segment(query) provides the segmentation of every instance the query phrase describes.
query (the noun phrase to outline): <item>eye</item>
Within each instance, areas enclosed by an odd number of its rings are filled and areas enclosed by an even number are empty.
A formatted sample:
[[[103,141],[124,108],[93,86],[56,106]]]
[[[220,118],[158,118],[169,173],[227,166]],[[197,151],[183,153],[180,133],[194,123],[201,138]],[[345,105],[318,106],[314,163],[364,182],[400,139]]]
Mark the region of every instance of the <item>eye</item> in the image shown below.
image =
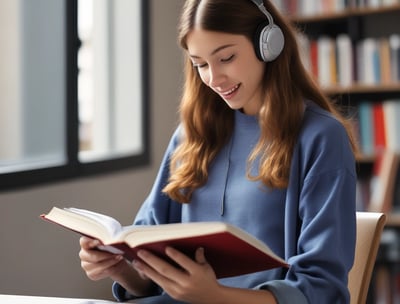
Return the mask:
[[[232,55],[226,58],[222,58],[220,61],[225,63],[228,62],[232,61],[234,59],[234,55]]]

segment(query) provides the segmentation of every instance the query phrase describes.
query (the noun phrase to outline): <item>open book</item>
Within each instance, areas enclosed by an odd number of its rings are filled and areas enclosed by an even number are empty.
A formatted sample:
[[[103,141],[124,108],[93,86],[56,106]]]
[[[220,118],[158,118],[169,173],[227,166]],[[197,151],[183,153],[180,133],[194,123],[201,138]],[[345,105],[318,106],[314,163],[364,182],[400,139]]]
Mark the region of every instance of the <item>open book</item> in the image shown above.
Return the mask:
[[[42,214],[41,218],[59,225],[83,235],[100,240],[102,244],[99,248],[116,254],[123,254],[126,259],[131,260],[137,258],[136,254],[139,249],[144,248],[163,258],[168,259],[164,253],[166,246],[171,246],[193,258],[195,250],[200,247],[204,248],[206,258],[214,270],[218,278],[240,275],[280,267],[288,267],[287,263],[271,251],[269,247],[241,229],[223,222],[201,222],[140,226],[123,226],[112,217],[88,210],[73,208],[63,208],[53,207],[48,214]]]

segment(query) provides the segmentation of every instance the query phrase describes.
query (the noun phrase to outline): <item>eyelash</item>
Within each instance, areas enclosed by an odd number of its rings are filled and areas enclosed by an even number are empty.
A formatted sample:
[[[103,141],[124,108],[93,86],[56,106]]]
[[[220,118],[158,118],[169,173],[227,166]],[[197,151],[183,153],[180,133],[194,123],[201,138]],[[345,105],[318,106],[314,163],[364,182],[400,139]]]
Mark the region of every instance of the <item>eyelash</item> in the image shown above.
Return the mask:
[[[227,58],[225,60],[224,58],[219,61],[223,63],[227,63],[231,61],[232,61],[235,55],[232,55]],[[207,63],[202,64],[198,64],[194,63],[193,65],[194,67],[200,69],[198,68],[203,68],[207,66]]]

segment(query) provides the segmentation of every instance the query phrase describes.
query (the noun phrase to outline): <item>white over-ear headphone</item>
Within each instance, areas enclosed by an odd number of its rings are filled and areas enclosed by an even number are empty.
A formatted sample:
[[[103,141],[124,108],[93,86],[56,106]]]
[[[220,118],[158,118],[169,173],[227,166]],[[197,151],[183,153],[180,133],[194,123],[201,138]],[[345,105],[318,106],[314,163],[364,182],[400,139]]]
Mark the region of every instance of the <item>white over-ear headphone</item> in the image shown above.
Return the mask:
[[[275,24],[271,15],[266,9],[264,5],[263,0],[251,0],[267,17],[268,21],[261,23],[258,27],[255,33],[254,38],[254,45],[257,56],[260,60],[267,62],[274,61],[272,60],[276,59],[283,49],[284,45],[284,38],[282,30]]]

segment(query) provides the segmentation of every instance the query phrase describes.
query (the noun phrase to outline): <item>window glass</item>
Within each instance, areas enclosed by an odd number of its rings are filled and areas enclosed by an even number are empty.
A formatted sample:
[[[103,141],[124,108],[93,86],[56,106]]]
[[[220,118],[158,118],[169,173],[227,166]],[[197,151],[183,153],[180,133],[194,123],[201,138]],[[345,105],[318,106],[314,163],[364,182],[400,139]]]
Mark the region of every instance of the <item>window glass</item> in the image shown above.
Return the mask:
[[[147,2],[141,0],[0,0],[0,179],[0,189],[4,189],[84,175],[95,174],[147,164],[148,156],[147,106],[144,102],[147,92],[146,52],[147,48]]]
[[[65,164],[66,160],[65,151],[65,81],[64,4],[63,0],[41,0],[37,1],[23,0],[1,0],[0,5],[0,141],[0,173],[16,171]]]
[[[78,34],[81,44],[78,54],[78,63],[79,71],[78,82],[80,151],[79,156],[80,160],[85,162],[98,158],[110,158],[143,152],[142,123],[142,111],[141,104],[142,100],[141,53],[141,12],[140,1],[124,0],[78,0]]]

